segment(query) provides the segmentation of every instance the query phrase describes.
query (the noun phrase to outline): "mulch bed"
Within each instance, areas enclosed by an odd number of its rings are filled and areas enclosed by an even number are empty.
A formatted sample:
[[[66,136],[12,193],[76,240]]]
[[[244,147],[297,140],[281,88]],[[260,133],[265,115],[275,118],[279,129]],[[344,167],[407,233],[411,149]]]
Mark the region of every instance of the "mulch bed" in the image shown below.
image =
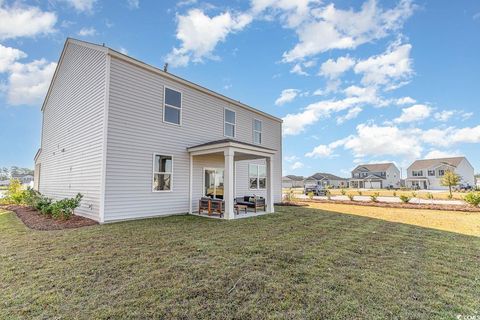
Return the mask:
[[[285,206],[302,207],[307,207],[308,205],[308,204],[296,202],[281,202],[273,204],[276,206]]]
[[[1,207],[2,208],[15,212],[18,217],[28,227],[35,230],[57,230],[77,228],[99,224],[95,221],[81,216],[73,215],[69,220],[60,220],[54,219],[48,216],[40,214],[37,210],[29,207],[23,206],[10,205]]]
[[[405,203],[398,203],[376,202],[355,201],[341,200],[326,200],[312,199],[314,200],[302,201],[305,203],[312,202],[321,203],[344,204],[349,205],[370,206],[379,207],[394,208],[417,209],[439,210],[446,211],[474,212],[480,212],[480,207],[476,207],[465,205],[466,206],[460,205],[434,204],[427,204]]]

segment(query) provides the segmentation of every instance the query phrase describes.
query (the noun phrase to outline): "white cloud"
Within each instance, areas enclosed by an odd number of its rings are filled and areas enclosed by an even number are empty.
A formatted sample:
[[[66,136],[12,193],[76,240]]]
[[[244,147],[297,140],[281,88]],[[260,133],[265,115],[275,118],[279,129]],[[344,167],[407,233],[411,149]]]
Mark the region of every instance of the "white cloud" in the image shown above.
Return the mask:
[[[434,118],[439,121],[444,122],[448,121],[454,114],[455,112],[451,110],[443,110],[443,111],[435,113]]]
[[[350,120],[354,119],[362,112],[362,108],[357,106],[348,111],[344,116],[337,117],[337,124],[342,124],[347,121]]]
[[[306,71],[304,71],[301,64],[299,63],[298,63],[294,65],[290,71],[290,73],[306,76],[309,75]]]
[[[334,150],[329,146],[327,145],[318,145],[318,146],[314,148],[311,152],[306,153],[305,156],[311,158],[325,158],[330,157],[333,153]]]
[[[47,61],[44,59],[39,60],[35,60],[32,62],[24,64],[16,62],[11,68],[8,83],[7,99],[9,104],[14,105],[37,105],[41,103],[46,93],[56,67],[56,63]]]
[[[17,60],[24,58],[27,56],[24,52],[18,49],[9,47],[6,47],[1,44],[0,45],[0,73],[2,73],[8,71]]]
[[[92,27],[84,27],[83,29],[82,27],[78,33],[79,36],[87,37],[90,36],[95,36],[97,33],[96,29]]]
[[[347,56],[348,57],[339,57],[337,60],[329,59],[321,65],[320,69],[319,74],[328,78],[333,79],[338,77],[342,74],[347,71],[355,65],[355,60]]]
[[[24,6],[19,3],[9,6],[0,1],[0,40],[12,39],[19,37],[32,37],[38,35],[46,35],[55,32],[54,27],[57,21],[57,17],[55,13],[51,12],[45,12],[36,7]]]
[[[287,114],[283,119],[283,130],[284,135],[296,135],[302,133],[306,127],[315,123],[321,119],[330,117],[333,113],[337,113],[364,104],[370,104],[382,106],[385,102],[376,96],[375,88],[361,88],[362,90],[356,89],[355,95],[350,95],[343,99],[335,100],[324,100],[310,104],[301,111],[295,114]],[[352,87],[346,91],[355,91],[353,88],[357,88],[359,87]]]
[[[6,47],[0,44],[0,73],[8,73],[8,82],[0,84],[1,91],[6,93],[8,105],[32,105],[40,103],[45,95],[56,67],[56,63],[47,62],[45,59],[35,60],[29,63],[22,63],[17,61],[27,57],[27,54],[20,50],[14,48]]]
[[[119,52],[123,54],[128,55],[128,50],[125,48],[124,47],[120,47],[119,50]]]
[[[396,7],[386,10],[378,7],[375,0],[369,0],[364,3],[359,11],[337,9],[334,4],[316,8],[309,8],[308,1],[301,1],[303,10],[301,14],[295,14],[299,11],[286,9],[287,27],[294,28],[300,40],[293,49],[283,54],[283,60],[288,63],[334,49],[353,49],[364,43],[385,37],[391,32],[397,30],[403,25],[404,21],[412,15],[414,8],[410,0],[401,0]],[[300,17],[295,19],[296,23],[292,23],[289,18],[293,16]],[[305,12],[309,10],[310,16]],[[273,1],[265,1],[268,3]]]
[[[252,16],[248,14],[239,14],[227,12],[211,17],[207,16],[201,9],[193,9],[188,11],[186,15],[179,15],[176,33],[176,38],[182,42],[180,48],[173,48],[171,52],[167,55],[167,59],[173,66],[186,66],[190,61],[197,62],[202,62],[204,58],[216,58],[212,53],[219,42],[223,42],[229,34],[242,30],[252,21]]]
[[[297,156],[293,155],[291,156],[285,156],[284,159],[286,162],[293,162],[299,159]]]
[[[134,9],[138,9],[140,6],[140,0],[127,0],[127,4],[129,8]]]
[[[459,154],[459,152],[450,150],[444,151],[438,150],[439,147],[444,148],[463,143],[480,143],[480,125],[473,127],[457,128],[453,127],[443,128],[435,128],[427,130],[412,128],[405,130],[392,125],[379,126],[374,124],[364,124],[356,126],[356,133],[333,142],[327,145],[320,145],[316,147],[310,152],[305,155],[308,157],[328,157],[334,154],[335,149],[341,147],[352,152],[356,159],[363,159],[367,157],[377,158],[387,156],[401,158],[403,163],[420,158],[425,148],[429,146],[430,150],[424,157],[445,157]]]
[[[292,171],[293,170],[300,169],[304,167],[304,164],[302,162],[298,161],[294,162],[291,166]]]
[[[428,106],[420,104],[417,104],[410,107],[402,109],[402,113],[399,118],[394,119],[395,124],[396,123],[407,123],[411,122],[420,121],[424,119],[429,117],[432,111],[432,108]]]
[[[282,21],[284,21],[289,28],[294,28],[298,26],[308,19],[310,10],[310,4],[317,3],[320,1],[316,0],[297,0],[293,1],[289,0],[251,0],[252,8],[252,12],[256,15],[263,13],[265,13],[265,18],[270,19],[274,16],[279,16]]]
[[[291,102],[297,97],[300,92],[300,90],[296,89],[283,89],[281,93],[279,98],[276,99],[275,104],[275,105],[279,106],[284,104],[287,103]]]
[[[398,105],[412,104],[416,103],[416,100],[408,96],[400,98],[399,98],[394,102]]]
[[[380,55],[373,56],[365,60],[359,61],[354,68],[355,73],[362,74],[362,83],[366,85],[390,85],[390,89],[394,89],[399,86],[392,85],[394,81],[402,81],[408,79],[413,73],[411,65],[410,53],[412,46],[409,44],[400,44],[398,41],[390,45],[386,52]]]
[[[449,150],[445,151],[434,149],[430,151],[422,158],[427,159],[435,159],[442,158],[455,157],[462,156],[462,155],[458,150],[454,151]]]
[[[77,11],[81,12],[85,12],[89,13],[93,11],[94,4],[98,1],[96,0],[60,0],[67,3]]]

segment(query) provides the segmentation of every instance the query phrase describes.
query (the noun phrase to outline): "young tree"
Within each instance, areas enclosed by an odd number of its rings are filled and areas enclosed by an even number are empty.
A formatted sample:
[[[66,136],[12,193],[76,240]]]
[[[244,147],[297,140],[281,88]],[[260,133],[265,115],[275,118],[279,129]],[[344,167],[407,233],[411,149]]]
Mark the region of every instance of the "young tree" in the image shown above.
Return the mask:
[[[443,186],[447,186],[449,187],[449,191],[450,197],[451,199],[453,197],[452,192],[452,187],[457,185],[459,184],[461,179],[460,176],[453,172],[454,171],[447,170],[441,180],[441,185]]]

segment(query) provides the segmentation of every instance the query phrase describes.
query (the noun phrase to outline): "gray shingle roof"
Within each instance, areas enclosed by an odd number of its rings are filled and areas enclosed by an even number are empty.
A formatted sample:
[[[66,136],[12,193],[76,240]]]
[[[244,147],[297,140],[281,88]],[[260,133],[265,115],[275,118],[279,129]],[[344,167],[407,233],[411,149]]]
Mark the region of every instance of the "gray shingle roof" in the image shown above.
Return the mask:
[[[374,172],[382,172],[387,170],[390,166],[395,165],[392,163],[380,163],[376,164],[362,164],[357,166],[353,171],[354,171],[360,168],[365,168],[369,171]]]
[[[304,179],[304,177],[302,176],[290,175],[288,175],[281,178],[286,178],[296,181],[303,181]]]
[[[414,161],[409,167],[410,170],[416,170],[427,169],[436,166],[444,164],[447,164],[452,166],[457,167],[460,163],[466,157],[452,157],[450,158],[428,159],[418,160]]]
[[[318,172],[320,173],[315,173],[315,174],[305,179],[308,180],[320,180],[324,179],[333,180],[348,180],[346,179],[332,174],[326,173],[322,173]]]

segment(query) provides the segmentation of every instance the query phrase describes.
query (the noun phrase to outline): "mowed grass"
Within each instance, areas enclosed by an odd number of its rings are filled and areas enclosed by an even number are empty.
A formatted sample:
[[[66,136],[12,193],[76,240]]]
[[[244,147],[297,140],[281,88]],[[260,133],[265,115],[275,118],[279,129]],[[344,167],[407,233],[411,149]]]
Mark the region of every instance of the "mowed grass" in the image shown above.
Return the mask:
[[[467,235],[471,235],[480,237],[480,212],[468,212],[419,209],[389,208],[370,206],[366,206],[351,204],[313,202],[304,202],[312,208],[367,217],[380,219],[393,222],[404,223],[429,228],[459,233]]]
[[[254,319],[309,319],[383,319],[387,318],[440,319],[476,315],[480,309],[480,238],[374,219],[307,208],[277,207],[277,213],[255,218],[227,221],[189,216],[178,216],[95,226],[63,231],[33,231],[27,228],[10,212],[0,213],[0,319],[56,318],[71,319],[125,318]]]
[[[415,198],[428,199],[429,194],[433,195],[433,199],[440,200],[449,200],[449,194],[448,190],[444,191],[440,191],[418,190],[398,190],[376,189],[363,189],[345,188],[343,189],[329,189],[332,196],[342,195],[342,190],[344,190],[348,196],[348,194],[352,194],[356,196],[361,192],[363,196],[370,196],[378,193],[379,196],[384,197],[393,197],[395,192],[396,196],[404,195],[412,197],[412,193],[415,193]],[[290,189],[295,194],[304,194],[304,188],[282,188],[284,194],[291,192]],[[464,192],[452,192],[452,200],[463,200],[465,195],[468,193]]]

